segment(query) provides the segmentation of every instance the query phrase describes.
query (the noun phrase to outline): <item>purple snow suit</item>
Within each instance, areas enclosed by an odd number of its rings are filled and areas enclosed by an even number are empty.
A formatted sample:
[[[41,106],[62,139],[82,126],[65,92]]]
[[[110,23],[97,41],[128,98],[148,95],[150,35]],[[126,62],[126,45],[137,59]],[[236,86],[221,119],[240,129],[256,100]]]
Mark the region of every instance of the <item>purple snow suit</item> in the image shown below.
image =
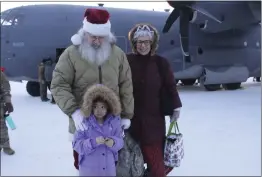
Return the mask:
[[[109,115],[102,126],[98,124],[98,123],[93,115],[83,121],[83,122],[89,129],[85,131],[76,131],[75,136],[73,143],[73,148],[79,155],[79,176],[116,176],[116,167],[115,163],[118,159],[118,151],[123,147],[124,143],[122,135],[121,121],[120,117],[116,117]],[[105,145],[97,145],[96,140],[98,136],[102,136],[105,138],[110,138],[114,140],[114,145],[110,148]]]

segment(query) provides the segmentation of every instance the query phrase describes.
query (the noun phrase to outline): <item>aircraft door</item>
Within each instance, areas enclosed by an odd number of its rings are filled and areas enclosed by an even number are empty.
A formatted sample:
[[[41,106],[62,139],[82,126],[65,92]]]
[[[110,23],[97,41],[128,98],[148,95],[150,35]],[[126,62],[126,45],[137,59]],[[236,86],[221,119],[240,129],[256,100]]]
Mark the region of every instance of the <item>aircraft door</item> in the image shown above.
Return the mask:
[[[127,52],[128,46],[127,45],[128,43],[126,42],[128,42],[125,36],[116,36],[117,42],[116,41],[117,46],[121,48],[126,54]]]

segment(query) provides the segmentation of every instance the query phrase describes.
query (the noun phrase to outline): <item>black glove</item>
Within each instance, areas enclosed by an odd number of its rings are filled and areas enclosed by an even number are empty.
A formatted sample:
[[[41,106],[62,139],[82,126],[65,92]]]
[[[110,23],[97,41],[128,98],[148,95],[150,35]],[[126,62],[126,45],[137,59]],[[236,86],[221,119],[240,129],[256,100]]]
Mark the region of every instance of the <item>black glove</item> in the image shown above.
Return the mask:
[[[4,108],[4,113],[8,112],[9,113],[13,112],[14,110],[12,103],[5,103]]]

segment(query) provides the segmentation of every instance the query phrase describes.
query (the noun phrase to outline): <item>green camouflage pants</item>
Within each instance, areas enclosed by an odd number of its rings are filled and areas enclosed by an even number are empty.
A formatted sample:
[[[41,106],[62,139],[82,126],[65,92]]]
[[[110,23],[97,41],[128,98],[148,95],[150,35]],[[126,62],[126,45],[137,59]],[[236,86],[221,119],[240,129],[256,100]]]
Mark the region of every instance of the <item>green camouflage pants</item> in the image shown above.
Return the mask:
[[[2,115],[0,118],[0,148],[6,148],[10,147],[9,141],[8,128],[6,124],[5,118]]]

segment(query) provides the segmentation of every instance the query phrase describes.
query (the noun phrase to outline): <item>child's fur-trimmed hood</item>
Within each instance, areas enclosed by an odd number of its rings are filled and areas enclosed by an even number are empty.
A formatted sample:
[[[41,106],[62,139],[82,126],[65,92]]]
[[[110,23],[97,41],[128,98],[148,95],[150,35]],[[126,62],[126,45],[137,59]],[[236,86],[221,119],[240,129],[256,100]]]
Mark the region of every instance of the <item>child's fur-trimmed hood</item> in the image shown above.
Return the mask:
[[[114,91],[107,87],[101,84],[97,84],[88,88],[84,95],[83,99],[83,103],[81,109],[81,110],[85,117],[89,117],[92,113],[93,103],[94,100],[98,98],[102,98],[104,100],[108,103],[109,109],[112,112],[108,112],[110,113],[114,116],[120,116],[121,110],[121,104],[119,98]]]

